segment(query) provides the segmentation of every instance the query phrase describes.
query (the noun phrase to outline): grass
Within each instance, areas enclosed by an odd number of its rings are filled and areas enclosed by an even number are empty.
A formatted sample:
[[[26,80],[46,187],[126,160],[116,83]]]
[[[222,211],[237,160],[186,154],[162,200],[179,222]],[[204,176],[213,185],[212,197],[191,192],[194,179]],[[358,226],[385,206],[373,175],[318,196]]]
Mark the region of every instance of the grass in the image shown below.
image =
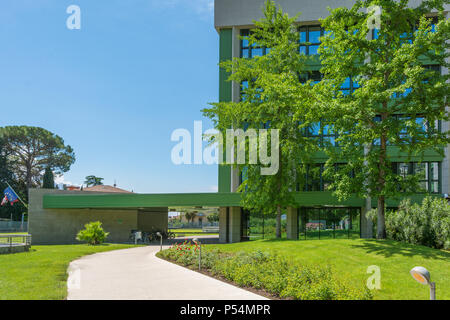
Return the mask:
[[[421,299],[425,300],[429,299],[429,289],[413,280],[409,273],[412,268],[416,266],[426,267],[431,272],[432,280],[436,282],[437,291],[436,295],[439,300],[450,300],[450,252],[419,246],[387,240],[383,241],[359,239],[348,240],[344,239],[331,240],[305,240],[299,241],[277,240],[260,240],[233,244],[215,245],[208,245],[207,248],[218,248],[222,251],[227,252],[252,251],[260,250],[279,254],[299,262],[310,264],[330,265],[340,274],[356,285],[366,282],[370,275],[366,273],[369,266],[374,265],[379,266],[381,271],[381,290],[374,290],[374,299],[383,300],[398,300],[405,299],[410,300]]]
[[[61,300],[66,298],[67,294],[67,269],[70,262],[83,256],[95,253],[134,247],[133,245],[107,244],[98,246],[78,245],[33,246],[30,252],[0,255],[0,300]]]

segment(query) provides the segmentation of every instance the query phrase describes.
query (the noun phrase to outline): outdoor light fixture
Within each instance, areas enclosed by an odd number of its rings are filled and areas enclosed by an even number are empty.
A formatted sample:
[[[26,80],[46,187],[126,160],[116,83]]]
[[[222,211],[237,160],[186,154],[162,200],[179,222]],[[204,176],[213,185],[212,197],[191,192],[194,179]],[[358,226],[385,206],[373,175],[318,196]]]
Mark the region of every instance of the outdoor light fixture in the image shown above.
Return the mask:
[[[435,282],[431,282],[430,272],[425,268],[423,267],[417,266],[419,267],[414,267],[410,272],[411,276],[418,282],[424,285],[428,285],[430,288],[430,300],[436,300],[435,292],[436,290]]]
[[[156,235],[160,237],[160,251],[162,251],[162,234],[159,232],[157,232]]]
[[[199,245],[199,271],[201,270],[201,242],[197,239],[199,238],[195,238],[194,237],[193,242]]]

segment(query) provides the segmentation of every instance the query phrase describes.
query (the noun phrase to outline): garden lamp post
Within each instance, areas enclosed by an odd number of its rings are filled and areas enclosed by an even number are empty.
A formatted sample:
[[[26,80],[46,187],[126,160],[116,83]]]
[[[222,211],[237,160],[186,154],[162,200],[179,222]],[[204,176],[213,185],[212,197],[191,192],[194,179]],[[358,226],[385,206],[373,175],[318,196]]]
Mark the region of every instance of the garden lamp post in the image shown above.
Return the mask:
[[[162,251],[162,239],[163,241],[162,234],[159,232],[157,232],[156,235],[160,237],[160,251]]]
[[[419,267],[414,267],[410,272],[411,276],[418,282],[424,285],[428,285],[430,288],[430,300],[436,300],[436,294],[435,296],[436,288],[435,282],[431,282],[430,272],[425,268],[423,267],[417,266]]]
[[[199,267],[199,271],[201,271],[201,242],[197,239],[199,238],[195,238],[193,239],[194,243],[195,243],[199,245],[199,263],[198,261]]]

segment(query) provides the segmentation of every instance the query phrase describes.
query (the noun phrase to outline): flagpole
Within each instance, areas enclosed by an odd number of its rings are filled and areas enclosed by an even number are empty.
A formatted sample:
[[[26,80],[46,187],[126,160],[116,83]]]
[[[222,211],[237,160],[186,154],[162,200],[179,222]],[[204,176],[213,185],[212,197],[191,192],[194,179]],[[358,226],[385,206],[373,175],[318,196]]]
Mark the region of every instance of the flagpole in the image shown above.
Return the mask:
[[[18,198],[21,202],[26,208],[27,209],[28,209],[28,205],[22,200],[15,190],[11,187],[7,181],[5,181],[8,186],[12,189],[17,196]]]

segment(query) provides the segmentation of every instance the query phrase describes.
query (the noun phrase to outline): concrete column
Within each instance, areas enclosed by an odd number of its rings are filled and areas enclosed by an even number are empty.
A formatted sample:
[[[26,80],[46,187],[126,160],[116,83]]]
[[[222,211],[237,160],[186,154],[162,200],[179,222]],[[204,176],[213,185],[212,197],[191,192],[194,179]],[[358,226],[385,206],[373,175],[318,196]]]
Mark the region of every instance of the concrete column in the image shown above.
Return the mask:
[[[229,242],[232,243],[240,242],[241,240],[241,208],[239,207],[230,207],[229,210],[229,227],[230,225],[229,232]]]
[[[366,206],[361,208],[361,223],[360,227],[361,231],[361,238],[363,238],[368,239],[373,238],[373,224],[372,220],[366,217],[366,213],[371,209],[371,206]]]
[[[219,242],[222,243],[227,243],[227,234],[228,230],[227,221],[227,207],[220,207],[219,210]]]
[[[286,214],[287,224],[286,229],[287,235],[287,239],[294,240],[298,240],[298,208],[288,207],[287,210],[287,216]]]

